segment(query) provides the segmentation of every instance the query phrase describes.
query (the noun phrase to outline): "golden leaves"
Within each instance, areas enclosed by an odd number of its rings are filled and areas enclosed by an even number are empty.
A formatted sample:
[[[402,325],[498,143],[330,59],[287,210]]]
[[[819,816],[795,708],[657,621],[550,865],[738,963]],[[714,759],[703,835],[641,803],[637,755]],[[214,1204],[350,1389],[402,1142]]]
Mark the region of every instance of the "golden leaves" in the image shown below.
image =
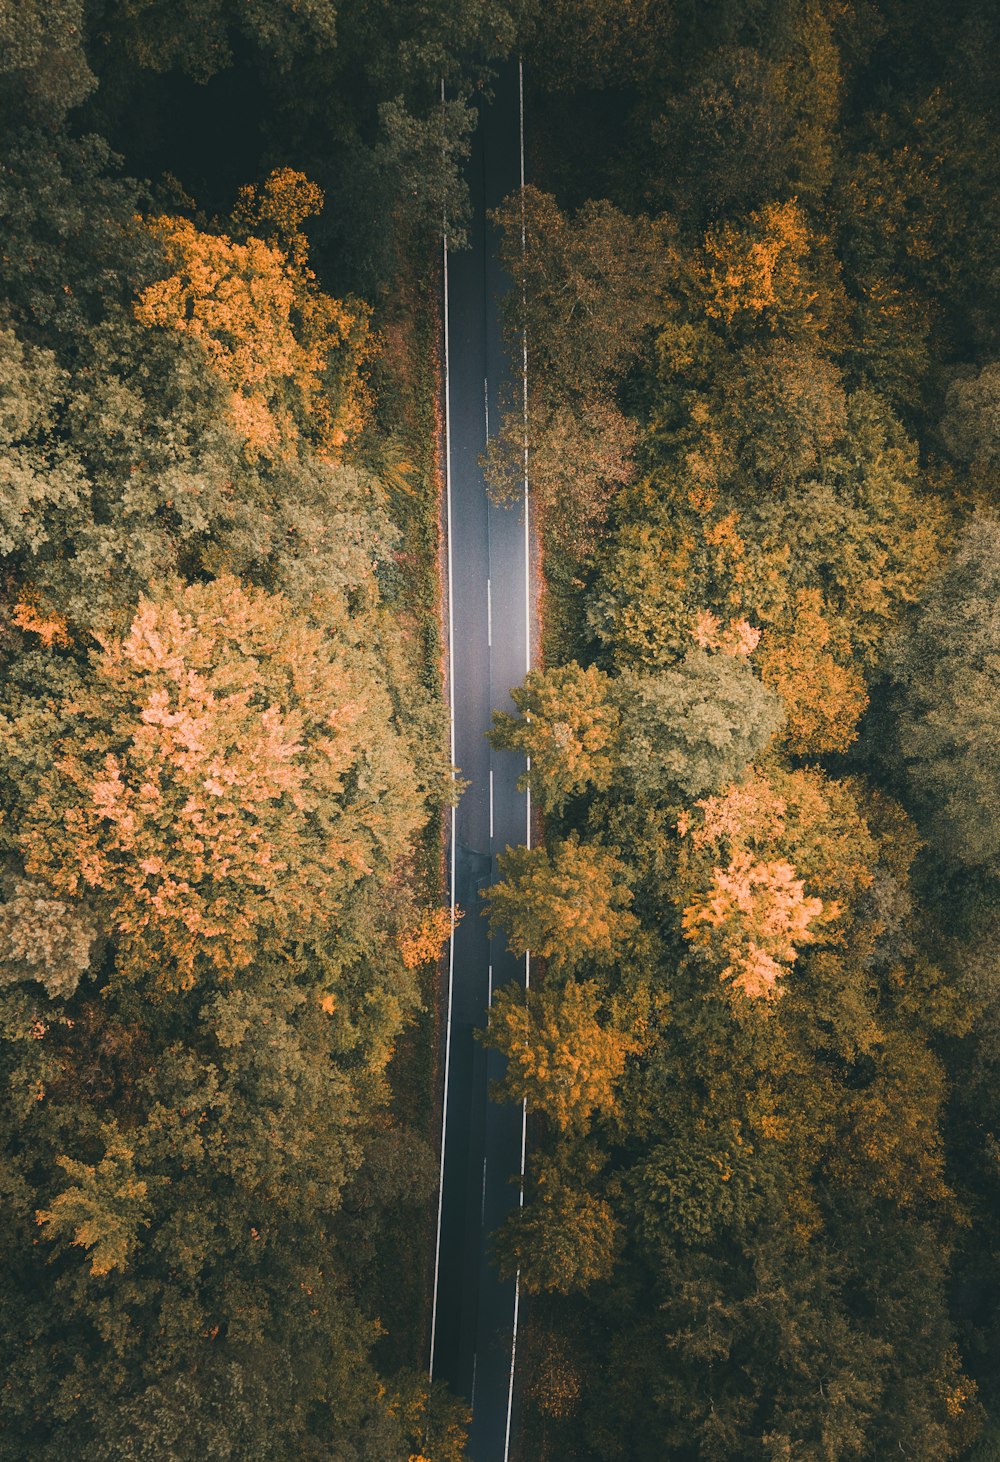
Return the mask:
[[[511,950],[519,956],[528,950],[548,960],[553,969],[570,969],[586,959],[609,963],[624,954],[638,933],[639,924],[631,909],[633,894],[626,880],[627,868],[614,850],[583,841],[574,832],[550,849],[509,848],[499,861],[503,879],[491,887],[489,899],[490,929],[505,928]]]
[[[158,216],[148,226],[163,244],[171,274],[146,288],[135,305],[135,317],[144,325],[175,330],[198,342],[214,370],[230,389],[230,420],[250,456],[290,457],[304,434],[319,453],[335,458],[361,427],[368,401],[360,372],[370,351],[368,306],[341,302],[321,291],[306,264],[306,243],[297,225],[322,206],[322,192],[302,175],[285,169],[273,174],[259,194],[251,187],[242,191],[235,222],[257,226],[269,224],[277,240],[272,243],[251,233],[241,242],[226,235],[201,232],[185,217]]]
[[[22,584],[12,615],[13,622],[22,630],[36,634],[45,648],[59,647],[68,649],[73,643],[65,616],[46,604],[38,593],[30,586]]]
[[[135,1151],[111,1125],[104,1128],[106,1150],[98,1165],[89,1165],[63,1156],[56,1159],[71,1180],[69,1186],[55,1197],[50,1207],[36,1211],[37,1225],[47,1228],[51,1236],[63,1236],[73,1245],[89,1250],[91,1274],[99,1278],[116,1269],[125,1269],[137,1244],[138,1230],[149,1223],[148,1184],[135,1173]]]
[[[721,948],[728,962],[719,975],[752,999],[774,1000],[780,996],[779,978],[796,958],[799,948],[818,937],[814,925],[837,915],[837,905],[825,907],[822,900],[807,896],[793,866],[785,860],[758,862],[743,850],[736,852],[726,867],[713,868],[711,887],[683,910],[682,929],[690,944],[709,950]]]
[[[715,651],[734,657],[748,657],[756,649],[761,632],[744,619],[730,619],[728,625],[724,626],[717,616],[708,610],[701,610],[696,614],[692,631],[695,642],[700,649]]]
[[[322,189],[300,172],[287,167],[273,171],[260,189],[248,184],[239,190],[233,221],[247,233],[260,234],[271,228],[295,264],[301,266],[305,264],[309,245],[300,227],[304,220],[321,212],[325,201]]]
[[[403,930],[399,937],[399,948],[404,967],[409,970],[431,963],[439,958],[443,948],[463,915],[464,910],[441,907],[423,911],[417,919]]]
[[[715,861],[706,874],[693,879],[681,917],[682,932],[692,946],[713,957],[722,966],[720,977],[751,999],[773,1001],[783,993],[780,983],[803,947],[826,936],[842,912],[839,900],[808,893],[805,885],[816,880],[818,864],[849,849],[826,847],[840,829],[820,839],[821,847],[809,849],[810,825],[836,821],[835,810],[824,802],[809,773],[787,774],[785,796],[769,780],[756,774],[730,786],[722,795],[705,798],[678,820],[678,829],[694,859],[688,858],[689,874],[704,863],[706,855]],[[808,868],[798,868],[791,854],[802,848]],[[856,880],[862,883],[872,875],[859,868]]]
[[[696,824],[687,812],[678,819],[678,829],[682,836],[689,836],[694,848],[719,847],[724,841],[736,847],[743,846],[752,838],[756,840],[775,839],[784,831],[786,804],[765,777],[752,775],[742,782],[731,784],[724,793],[703,799],[695,805],[702,815]]]
[[[863,676],[853,666],[841,664],[829,648],[832,634],[819,589],[797,591],[789,627],[768,631],[760,656],[760,678],[780,694],[786,710],[785,736],[789,750],[796,755],[818,755],[834,751],[845,751],[856,738],[858,721],[869,703]]]
[[[305,936],[342,889],[369,870],[372,812],[365,804],[355,818],[343,809],[344,773],[358,758],[356,685],[324,632],[290,611],[285,599],[226,580],[165,592],[161,599],[141,601],[130,629],[119,639],[108,638],[94,662],[94,687],[75,707],[72,728],[57,753],[45,795],[24,827],[20,844],[26,867],[58,894],[87,893],[104,902],[118,943],[120,968],[158,968],[165,980],[188,987],[206,969],[226,978],[248,965],[262,941]]]
[[[591,980],[529,992],[525,998],[508,987],[498,993],[491,1008],[489,1044],[504,1052],[508,1062],[504,1087],[515,1099],[527,1098],[532,1106],[541,1109],[561,1132],[586,1126],[593,1111],[609,1115],[617,1109],[616,1086],[624,1072],[627,1058],[642,1050],[647,1035],[641,1019],[636,1025],[622,1018],[627,1012],[616,1007],[601,1013],[602,993],[598,982]]]
[[[804,267],[813,245],[805,214],[794,199],[781,204],[770,204],[751,216],[747,228],[728,223],[705,236],[704,261],[699,271],[705,296],[704,307],[708,317],[730,325],[738,314],[759,316],[790,304],[807,313],[817,297]]]

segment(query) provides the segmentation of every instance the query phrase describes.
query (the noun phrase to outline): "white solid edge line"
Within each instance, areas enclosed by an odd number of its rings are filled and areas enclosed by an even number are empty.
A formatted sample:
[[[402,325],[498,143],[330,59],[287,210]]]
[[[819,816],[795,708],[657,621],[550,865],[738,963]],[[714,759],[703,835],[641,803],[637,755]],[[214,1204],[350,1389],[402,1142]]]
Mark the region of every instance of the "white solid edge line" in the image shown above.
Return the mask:
[[[522,406],[524,435],[523,466],[524,541],[525,553],[526,673],[531,667],[530,581],[531,577],[528,473],[527,406],[527,335],[522,331]],[[520,1298],[520,1269],[515,1274],[515,1286],[511,1352],[504,1451],[504,1462],[509,1462]],[[526,231],[523,190],[525,185],[523,61],[519,58],[518,68],[519,92],[519,126],[522,254],[526,249]],[[526,1146],[526,1101],[523,1100],[519,1184],[519,1207],[523,1208]],[[531,798],[529,785],[526,798],[526,846],[531,847]],[[530,952],[525,953],[525,989],[530,985]],[[526,763],[530,771],[530,757]]]
[[[446,1125],[447,1121],[455,955],[456,865],[457,810],[453,804],[450,817],[450,903],[452,926],[449,941],[447,1006],[437,1214],[428,1377],[433,1380],[441,1248]],[[449,308],[448,297],[448,240],[445,220],[442,247],[443,275],[444,409],[448,614],[448,664],[450,755],[453,781],[456,749],[454,675],[454,597],[453,590],[450,401]],[[442,79],[441,96],[444,105],[444,83]]]

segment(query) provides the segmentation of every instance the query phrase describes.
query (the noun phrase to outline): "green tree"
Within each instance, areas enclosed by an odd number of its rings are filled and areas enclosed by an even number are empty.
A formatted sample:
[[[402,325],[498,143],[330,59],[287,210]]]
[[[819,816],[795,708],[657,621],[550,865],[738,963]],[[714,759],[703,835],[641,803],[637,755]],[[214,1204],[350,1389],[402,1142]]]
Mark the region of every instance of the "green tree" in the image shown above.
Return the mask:
[[[2,1142],[10,1195],[2,1227],[12,1261],[4,1278],[4,1311],[20,1315],[19,1326],[3,1326],[0,1345],[11,1386],[2,1398],[8,1455],[160,1455],[153,1446],[187,1448],[186,1420],[224,1439],[227,1395],[233,1398],[232,1435],[263,1456],[288,1459],[327,1447],[350,1458],[371,1431],[376,1455],[408,1456],[366,1356],[373,1333],[344,1290],[350,1254],[335,1259],[340,1201],[377,1114],[382,1071],[406,1001],[414,1002],[387,930],[367,936],[367,958],[354,967],[334,936],[310,961],[259,963],[236,985],[169,994],[156,967],[137,977],[130,993],[105,975],[58,1003],[32,985],[8,986],[2,998],[4,1087]],[[153,1412],[141,1427],[143,1397]]]
[[[658,0],[557,0],[549,5],[536,3],[526,6],[526,42],[533,65],[547,86],[560,91],[600,89],[618,84],[635,84],[672,30],[671,7]]]
[[[617,387],[647,342],[662,309],[661,296],[675,269],[671,230],[667,223],[629,217],[606,201],[587,202],[572,218],[564,214],[553,197],[529,185],[506,202],[496,214],[502,233],[501,253],[515,285],[508,302],[508,330],[513,340],[528,340],[532,385],[525,424],[520,398],[510,401],[501,432],[492,441],[486,458],[490,490],[502,501],[518,495],[528,454],[532,490],[546,536],[575,558],[590,552],[614,494],[632,477],[631,455],[637,436],[616,402]]]
[[[739,47],[721,49],[710,56],[704,72],[684,91],[670,95],[656,131],[673,200],[700,223],[730,212],[743,214],[787,192],[791,183],[793,118],[786,103],[783,70],[758,50]]]
[[[784,720],[779,698],[758,680],[743,657],[693,650],[675,667],[652,675],[628,670],[615,680],[615,697],[622,711],[622,764],[636,798],[661,804],[717,790],[740,774],[765,749]]]
[[[1000,691],[997,653],[1000,646],[1000,522],[990,513],[979,513],[969,522],[942,574],[931,586],[911,626],[901,635],[889,669],[897,693],[895,738],[899,763],[913,791],[937,850],[955,864],[996,869],[1000,848],[997,793],[999,782],[997,713]]]
[[[738,615],[787,639],[796,633],[803,595],[821,594],[821,610],[838,663],[850,662],[870,675],[892,630],[933,571],[947,523],[941,502],[926,486],[915,445],[883,401],[868,391],[845,392],[841,373],[810,346],[785,344],[747,349],[715,371],[713,387],[677,394],[674,367],[665,367],[660,426],[664,447],[661,465],[623,495],[618,527],[587,606],[590,623],[622,664],[664,664],[684,651],[698,611],[708,609],[724,620]]]
[[[26,4],[5,4],[0,14],[0,122],[19,125],[27,120],[51,128],[63,121],[66,112],[82,103],[97,83],[87,61],[84,46],[85,35],[84,8],[80,0],[34,0]]]
[[[959,377],[948,388],[945,401],[945,411],[941,424],[941,434],[950,452],[961,461],[969,463],[975,472],[988,479],[1000,460],[1000,362],[989,362],[977,375]]]
[[[572,218],[562,213],[555,198],[530,185],[511,198],[497,214],[502,231],[502,256],[514,284],[510,307],[515,325],[526,330],[531,346],[532,372],[549,400],[582,402],[609,394],[641,349],[644,336],[659,317],[661,296],[675,268],[669,225],[629,216],[602,199],[585,204]]]
[[[19,571],[53,607],[86,633],[109,614],[124,614],[154,577],[231,571],[306,597],[333,590],[366,613],[377,596],[375,578],[396,544],[379,486],[355,464],[321,459],[304,447],[289,459],[249,462],[229,410],[231,392],[190,332],[141,327],[133,317],[136,298],[171,274],[160,243],[135,221],[141,203],[134,185],[109,177],[101,144],[57,142],[48,150],[23,138],[9,153],[3,179],[6,245],[0,265],[12,325],[0,335],[4,511],[0,513],[0,549],[18,555]],[[321,417],[330,425],[356,403],[349,369],[346,397],[335,385],[332,398],[306,432],[309,442]],[[299,284],[307,305],[311,286],[282,251],[268,250],[283,289]],[[228,282],[245,304],[249,284],[233,276]],[[318,368],[313,339],[307,377],[312,390]],[[271,231],[275,225],[258,210],[257,227]],[[280,398],[290,383],[269,378]],[[277,204],[265,188],[257,204]]]
[[[908,928],[907,867],[917,843],[901,815],[881,803],[866,809],[859,789],[812,773],[782,773],[772,785],[754,781],[703,802],[685,837],[710,859],[740,839],[759,856],[780,848],[804,874],[807,889],[838,897],[841,911],[825,943],[802,948],[784,998],[774,1005],[730,1009],[719,983],[706,990],[695,966],[681,961],[671,973],[671,1018],[644,1056],[642,1079],[624,1093],[621,1142],[609,1155],[621,1196],[615,1210],[629,1239],[609,1286],[588,1296],[592,1334],[603,1338],[581,1425],[592,1430],[595,1456],[684,1456],[693,1444],[722,1457],[786,1455],[796,1447],[842,1454],[896,1435],[924,1443],[941,1460],[959,1451],[978,1425],[975,1392],[956,1351],[945,1298],[948,1251],[955,1229],[941,1140],[944,1072],[930,1045],[934,978],[900,954],[899,931]],[[857,1238],[877,1212],[880,1239],[861,1247]],[[858,1302],[890,1288],[895,1309]],[[898,904],[890,938],[887,917]]]
[[[611,1204],[582,1183],[578,1173],[541,1157],[533,1164],[528,1201],[505,1220],[496,1234],[496,1250],[501,1275],[512,1277],[517,1273],[526,1292],[536,1294],[551,1290],[563,1294],[586,1289],[593,1283],[609,1278],[620,1233]]]
[[[130,5],[111,3],[104,21],[123,48],[133,66],[159,72],[179,68],[203,83],[232,64],[234,44],[245,41],[270,52],[285,70],[309,48],[331,48],[336,42],[337,7],[332,0],[314,0],[304,9],[289,2],[272,7],[257,3],[240,7],[227,0],[214,0],[207,6],[184,5],[178,11],[163,4],[161,0],[138,0]]]
[[[90,968],[98,935],[96,924],[87,910],[64,900],[53,898],[44,885],[20,879],[12,879],[5,900],[0,906],[0,980],[11,983],[27,979],[39,980],[53,998],[71,996],[82,975]]]
[[[57,1196],[48,1210],[39,1210],[35,1217],[50,1239],[58,1237],[87,1251],[92,1276],[103,1276],[116,1269],[126,1269],[139,1241],[139,1231],[151,1221],[147,1183],[136,1175],[134,1164],[135,1153],[112,1127],[105,1135],[105,1153],[96,1167],[61,1156],[58,1160],[71,1182]]]
[[[308,436],[318,457],[335,460],[363,424],[365,397],[359,371],[369,352],[367,307],[357,301],[340,302],[318,288],[314,274],[306,265],[307,244],[300,227],[303,219],[322,210],[324,194],[302,174],[286,168],[274,171],[260,190],[242,189],[236,218],[246,242],[234,241],[225,234],[202,232],[184,217],[159,216],[148,225],[163,247],[167,263],[165,277],[146,287],[133,307],[140,324],[177,331],[196,341],[209,366],[228,389],[229,417],[249,456],[293,458],[300,436]],[[272,233],[273,242],[258,237],[255,229]]]

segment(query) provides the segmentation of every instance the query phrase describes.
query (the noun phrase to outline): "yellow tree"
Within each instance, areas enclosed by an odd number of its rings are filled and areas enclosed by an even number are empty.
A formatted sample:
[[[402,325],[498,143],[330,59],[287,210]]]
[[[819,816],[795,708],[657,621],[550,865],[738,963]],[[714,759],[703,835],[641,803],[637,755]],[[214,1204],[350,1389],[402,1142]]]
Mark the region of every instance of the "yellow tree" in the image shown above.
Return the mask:
[[[787,715],[783,736],[789,751],[797,755],[810,756],[846,750],[856,737],[858,723],[869,702],[863,676],[852,666],[841,663],[830,649],[832,634],[830,623],[824,613],[820,590],[798,590],[790,616],[785,623],[768,631],[759,652],[760,678],[780,695]]]
[[[399,948],[404,967],[408,969],[416,969],[437,960],[464,912],[459,908],[437,907],[421,911],[401,932],[399,938]]]
[[[134,1151],[112,1124],[105,1124],[102,1132],[106,1145],[105,1154],[96,1166],[63,1157],[56,1159],[68,1176],[69,1184],[53,1201],[51,1208],[36,1211],[36,1222],[47,1230],[48,1236],[63,1235],[71,1244],[88,1251],[91,1275],[101,1277],[116,1269],[125,1269],[139,1241],[139,1231],[149,1226],[151,1209],[147,1183],[137,1175]]]
[[[838,912],[835,906],[826,910],[821,899],[806,896],[803,881],[795,876],[795,868],[785,860],[755,861],[745,850],[734,853],[727,866],[713,868],[710,885],[684,909],[681,928],[691,944],[726,962],[719,975],[751,999],[776,999],[781,993],[779,978],[794,961],[800,948],[817,939],[817,925]]]
[[[118,968],[186,985],[207,972],[229,977],[250,963],[259,949],[310,936],[335,917],[347,891],[373,870],[386,870],[404,851],[422,816],[421,800],[407,749],[369,664],[358,663],[353,649],[293,610],[284,598],[225,579],[187,587],[168,585],[154,598],[142,600],[126,633],[101,639],[89,682],[62,706],[66,729],[53,749],[52,763],[17,828],[17,846],[30,877],[62,899],[87,901],[116,941]]]
[[[531,768],[520,781],[529,785],[545,809],[559,810],[568,797],[591,788],[602,790],[611,784],[619,751],[621,713],[609,695],[610,679],[596,667],[583,668],[574,660],[567,664],[529,672],[522,686],[512,689],[511,696],[522,716],[518,718],[496,711],[490,741],[497,748],[519,752],[530,758]]]
[[[774,1000],[783,992],[781,982],[805,945],[836,938],[839,916],[872,881],[878,850],[849,783],[834,783],[815,771],[773,771],[769,778],[755,773],[716,796],[705,798],[679,821],[682,843],[678,883],[682,929],[689,942],[719,968],[720,977],[752,999]]]
[[[144,289],[134,309],[141,324],[179,331],[198,343],[230,391],[230,418],[251,456],[290,457],[302,436],[321,454],[336,458],[362,425],[366,401],[362,370],[370,348],[368,307],[356,301],[342,302],[321,291],[306,264],[306,243],[299,224],[322,207],[323,193],[302,175],[286,169],[273,174],[260,192],[244,189],[234,222],[245,232],[244,240],[201,231],[183,217],[158,216],[148,225],[163,245],[170,274]]]
[[[527,1100],[532,1109],[542,1111],[560,1132],[586,1128],[593,1112],[613,1113],[617,1108],[617,1085],[625,1070],[628,1057],[643,1049],[643,1023],[637,1009],[628,1013],[639,1020],[623,1020],[624,1011],[602,1010],[602,990],[595,980],[546,986],[523,995],[516,985],[500,990],[493,1001],[485,1043],[507,1056],[507,1069],[498,1094],[513,1101]]]
[[[551,848],[511,848],[498,860],[503,877],[490,891],[488,911],[492,930],[505,929],[511,950],[519,956],[529,950],[548,960],[553,970],[570,969],[585,961],[610,962],[624,953],[640,928],[631,910],[632,894],[626,881],[627,868],[614,851],[593,843],[582,843],[575,833]]]
[[[846,298],[826,240],[814,233],[797,201],[767,204],[744,223],[726,223],[706,234],[701,257],[693,268],[706,317],[725,326],[760,323],[771,331],[818,334],[833,330],[846,311]]]

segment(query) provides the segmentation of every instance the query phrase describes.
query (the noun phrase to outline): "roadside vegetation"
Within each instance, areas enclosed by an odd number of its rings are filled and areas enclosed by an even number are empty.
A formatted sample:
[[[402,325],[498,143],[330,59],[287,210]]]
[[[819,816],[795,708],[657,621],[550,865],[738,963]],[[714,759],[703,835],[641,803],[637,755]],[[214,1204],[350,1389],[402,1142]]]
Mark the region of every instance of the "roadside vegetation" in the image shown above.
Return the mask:
[[[500,1098],[527,1101],[533,1118],[527,1201],[497,1236],[498,1261],[530,1291],[525,1456],[531,1460],[993,1458],[997,1445],[997,901],[1000,719],[997,478],[997,23],[993,6],[764,4],[547,7],[530,54],[531,188],[503,208],[512,328],[529,338],[529,473],[542,526],[546,591],[544,662],[514,694],[521,715],[498,718],[494,743],[528,755],[544,840],[506,854],[491,910],[513,945],[542,957],[532,993],[495,1002],[488,1041],[510,1058]],[[516,413],[490,464],[496,493],[519,464],[521,422]]]
[[[80,7],[69,2],[2,16],[0,211],[0,654],[0,841],[0,1039],[4,1254],[0,1457],[448,1460],[462,1455],[464,1406],[425,1382],[428,1237],[436,1185],[434,976],[442,936],[441,814],[451,795],[439,636],[435,226],[449,188],[462,212],[455,168],[469,125],[462,102],[443,118],[436,97],[441,66],[457,81],[478,36],[387,35],[384,14],[333,29],[332,9]]]

